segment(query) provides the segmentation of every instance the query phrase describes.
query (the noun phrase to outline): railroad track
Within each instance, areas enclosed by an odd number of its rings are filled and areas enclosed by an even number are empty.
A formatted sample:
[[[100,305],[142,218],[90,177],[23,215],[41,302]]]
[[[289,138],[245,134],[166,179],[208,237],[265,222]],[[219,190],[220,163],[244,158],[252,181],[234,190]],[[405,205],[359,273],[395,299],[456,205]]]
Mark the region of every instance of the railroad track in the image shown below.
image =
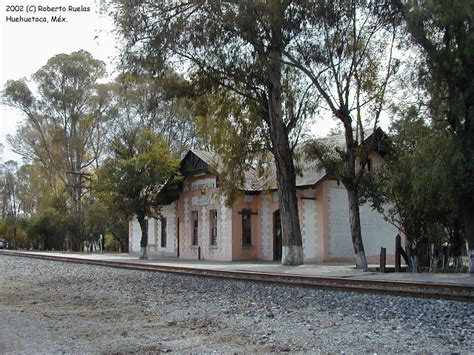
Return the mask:
[[[474,285],[438,284],[418,282],[379,280],[364,280],[347,277],[325,277],[278,273],[237,270],[230,271],[226,270],[195,268],[194,267],[157,264],[134,263],[123,261],[83,259],[72,257],[18,252],[6,250],[2,252],[7,255],[82,264],[87,264],[104,266],[127,269],[173,273],[206,277],[212,277],[238,280],[284,284],[288,285],[367,293],[387,294],[407,297],[430,298],[474,302]]]

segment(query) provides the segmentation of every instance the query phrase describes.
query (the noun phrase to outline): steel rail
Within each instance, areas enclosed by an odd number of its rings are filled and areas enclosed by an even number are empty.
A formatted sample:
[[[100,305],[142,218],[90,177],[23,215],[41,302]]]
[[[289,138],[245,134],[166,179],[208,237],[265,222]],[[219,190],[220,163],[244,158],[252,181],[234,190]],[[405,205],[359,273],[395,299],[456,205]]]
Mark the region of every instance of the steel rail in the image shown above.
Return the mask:
[[[7,255],[73,263],[94,265],[136,270],[162,272],[205,277],[211,277],[256,282],[272,283],[306,287],[330,289],[342,291],[384,294],[408,297],[443,299],[458,301],[474,302],[474,286],[466,285],[444,284],[387,280],[372,280],[354,279],[343,277],[326,277],[253,271],[234,271],[168,265],[136,263],[122,261],[83,259],[63,256],[27,253],[20,253],[13,251],[6,250],[2,253]]]

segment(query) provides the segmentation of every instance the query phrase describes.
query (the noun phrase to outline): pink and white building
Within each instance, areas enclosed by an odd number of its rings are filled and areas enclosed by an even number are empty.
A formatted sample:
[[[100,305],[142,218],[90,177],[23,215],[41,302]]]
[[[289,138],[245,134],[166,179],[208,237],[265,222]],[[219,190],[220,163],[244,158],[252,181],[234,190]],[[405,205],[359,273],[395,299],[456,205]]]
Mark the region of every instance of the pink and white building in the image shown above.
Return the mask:
[[[250,175],[243,188],[243,198],[229,207],[226,203],[226,199],[219,187],[218,161],[212,154],[202,151],[189,151],[181,162],[181,173],[184,177],[183,181],[172,189],[166,189],[162,196],[161,219],[148,218],[148,233],[149,237],[148,252],[150,256],[166,256],[191,259],[231,261],[244,260],[281,260],[282,248],[278,194],[275,189],[261,189]],[[350,261],[354,260],[349,223],[347,194],[342,184],[326,175],[324,171],[318,171],[307,164],[297,179],[298,210],[303,241],[304,263]],[[381,246],[387,248],[387,262],[393,262],[394,249],[397,229],[383,219],[384,218],[367,204],[360,207],[362,231],[366,255],[370,263],[378,263]],[[132,218],[129,227],[130,253],[140,253],[141,230],[137,220]],[[383,151],[372,151],[370,155],[371,168],[381,164]]]

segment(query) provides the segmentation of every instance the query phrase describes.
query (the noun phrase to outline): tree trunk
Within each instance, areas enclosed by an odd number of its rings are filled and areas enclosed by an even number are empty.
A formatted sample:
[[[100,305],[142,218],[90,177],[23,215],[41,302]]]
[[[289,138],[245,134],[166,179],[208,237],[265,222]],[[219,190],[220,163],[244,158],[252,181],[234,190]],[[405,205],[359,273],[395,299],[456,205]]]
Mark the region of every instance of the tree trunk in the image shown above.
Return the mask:
[[[349,203],[349,217],[351,234],[354,253],[356,261],[356,268],[365,270],[368,268],[362,237],[360,219],[359,198],[357,189],[351,189],[347,188],[348,199]]]
[[[283,145],[278,147],[280,151],[276,154],[279,158],[275,159],[277,170],[278,193],[280,205],[280,210],[282,234],[282,265],[296,266],[303,264],[304,260],[301,231],[300,227],[297,200],[296,187],[296,176],[291,151],[284,152]],[[282,160],[282,156],[288,156],[286,160]]]
[[[137,216],[137,219],[139,223],[141,229],[142,235],[140,243],[141,248],[141,252],[140,259],[148,259],[147,251],[148,239],[148,225],[147,221],[144,216]]]
[[[16,239],[17,235],[16,222],[16,215],[15,218],[13,222],[13,246],[15,251],[17,248],[17,237]]]
[[[73,167],[72,169],[69,163],[67,167],[68,171],[66,173],[67,185],[67,189],[69,196],[70,200],[67,202],[70,202],[70,213],[73,219],[73,227],[70,233],[70,248],[75,252],[75,243],[80,233],[80,219],[78,207],[77,187],[76,186],[77,183],[76,176],[73,172]]]
[[[272,152],[274,156],[277,174],[278,192],[280,206],[280,210],[282,234],[282,265],[295,266],[303,264],[304,260],[302,241],[298,210],[296,187],[296,173],[293,158],[293,152],[290,147],[289,138],[289,129],[285,124],[283,119],[282,102],[281,55],[280,51],[275,50],[269,55],[273,60],[267,62],[267,72],[269,79],[269,100],[267,108],[262,108],[268,110],[268,121],[273,148]]]
[[[48,235],[45,234],[43,237],[43,250],[49,250],[49,239]],[[16,249],[16,246],[15,247]]]
[[[449,240],[451,248],[450,247],[450,252],[447,257],[453,257],[454,259],[459,258],[462,254],[462,247],[464,242],[461,229],[460,218],[456,218],[453,223],[452,227],[452,231],[450,234],[450,240]]]
[[[343,108],[336,115],[342,122],[344,126],[346,150],[345,163],[345,172],[342,181],[347,191],[349,207],[349,220],[354,254],[356,261],[356,268],[366,270],[368,267],[363,244],[360,221],[359,198],[359,185],[356,173],[356,144],[353,137],[352,119],[347,110]],[[363,170],[363,166],[359,168]]]
[[[418,271],[418,260],[417,251],[413,242],[414,238],[413,235],[414,235],[411,231],[410,225],[405,222],[405,223],[402,222],[403,226],[404,224],[403,232],[405,235],[405,248],[408,258],[408,272],[415,273],[419,272]]]

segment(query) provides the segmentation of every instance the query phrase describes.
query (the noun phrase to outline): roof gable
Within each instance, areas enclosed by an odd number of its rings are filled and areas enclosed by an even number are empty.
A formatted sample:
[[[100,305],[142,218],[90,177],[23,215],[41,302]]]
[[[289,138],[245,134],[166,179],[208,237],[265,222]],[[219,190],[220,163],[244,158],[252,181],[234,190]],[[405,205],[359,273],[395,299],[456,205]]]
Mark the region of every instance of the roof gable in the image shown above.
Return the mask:
[[[212,155],[208,152],[194,151],[189,151],[182,160],[180,167],[180,171],[183,176],[190,176],[202,174],[211,172]]]
[[[386,133],[379,127],[367,137],[362,144],[365,147],[370,151],[374,151],[378,153],[382,156],[385,156],[389,152],[388,137]]]

